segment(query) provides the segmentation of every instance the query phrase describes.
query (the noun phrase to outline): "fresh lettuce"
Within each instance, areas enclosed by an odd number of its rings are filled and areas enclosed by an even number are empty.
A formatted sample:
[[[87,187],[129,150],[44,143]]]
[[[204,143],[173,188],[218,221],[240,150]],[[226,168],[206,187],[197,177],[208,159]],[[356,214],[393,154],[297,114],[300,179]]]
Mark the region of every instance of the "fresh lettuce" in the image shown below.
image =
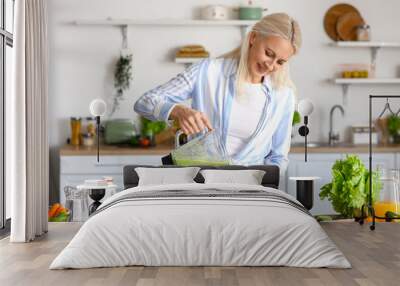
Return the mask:
[[[363,163],[357,155],[347,155],[345,160],[337,160],[332,167],[332,181],[329,183],[321,187],[321,191],[319,195],[321,199],[328,198],[336,212],[338,212],[347,217],[352,217],[355,211],[361,209],[362,205],[368,203],[369,197],[369,172]],[[373,183],[372,188],[372,204],[376,201],[381,185],[378,173],[376,172],[372,172]]]

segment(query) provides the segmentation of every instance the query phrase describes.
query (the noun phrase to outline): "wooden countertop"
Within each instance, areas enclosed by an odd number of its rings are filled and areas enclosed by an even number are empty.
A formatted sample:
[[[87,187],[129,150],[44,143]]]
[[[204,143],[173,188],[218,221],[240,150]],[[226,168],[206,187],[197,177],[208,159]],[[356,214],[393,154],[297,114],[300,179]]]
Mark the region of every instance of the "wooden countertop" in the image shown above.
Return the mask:
[[[142,147],[119,146],[109,145],[100,145],[100,155],[167,155],[175,147],[171,145],[160,145],[153,147],[142,148]],[[327,146],[321,147],[308,147],[308,153],[368,153],[369,149],[368,145],[356,145],[354,146],[335,146],[331,147]],[[97,155],[97,150],[96,146],[90,147],[79,146],[77,147],[70,145],[65,145],[60,148],[60,156],[80,156]],[[373,153],[393,153],[400,152],[400,145],[389,145],[385,146],[373,146]],[[304,147],[297,146],[295,147],[291,147],[290,152],[294,154],[299,153],[304,153]]]
[[[153,147],[134,147],[126,146],[104,145],[100,145],[100,156],[107,155],[167,155],[175,147],[171,145],[160,145]],[[65,145],[60,148],[60,156],[80,156],[97,155],[97,147],[95,146],[90,147],[80,146]]]

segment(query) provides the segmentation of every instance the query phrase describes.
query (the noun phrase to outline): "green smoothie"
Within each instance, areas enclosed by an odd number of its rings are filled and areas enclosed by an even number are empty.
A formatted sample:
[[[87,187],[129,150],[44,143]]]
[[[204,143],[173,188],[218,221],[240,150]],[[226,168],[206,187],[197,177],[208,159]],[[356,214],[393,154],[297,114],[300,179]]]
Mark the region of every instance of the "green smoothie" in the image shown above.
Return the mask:
[[[173,158],[174,164],[178,166],[221,166],[230,165],[228,161],[212,161],[205,159],[185,159]]]

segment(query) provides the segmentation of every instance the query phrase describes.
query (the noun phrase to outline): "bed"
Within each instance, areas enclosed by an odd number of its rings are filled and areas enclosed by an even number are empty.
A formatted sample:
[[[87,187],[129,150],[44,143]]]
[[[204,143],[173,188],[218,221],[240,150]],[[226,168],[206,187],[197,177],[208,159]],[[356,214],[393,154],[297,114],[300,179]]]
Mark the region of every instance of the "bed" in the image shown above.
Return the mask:
[[[124,167],[124,180],[125,190],[106,200],[81,228],[72,240],[52,262],[49,269],[112,267],[136,265],[153,266],[272,266],[350,268],[350,263],[322,229],[319,224],[302,205],[291,196],[278,189],[279,181],[279,169],[274,166],[226,166],[219,169],[247,170],[253,169],[266,171],[260,185],[252,185],[232,183],[205,183],[200,173],[194,179],[196,183],[138,186],[139,177],[135,170],[139,165]],[[216,167],[200,167],[204,169],[213,169]],[[176,166],[163,166],[163,168],[173,168]]]

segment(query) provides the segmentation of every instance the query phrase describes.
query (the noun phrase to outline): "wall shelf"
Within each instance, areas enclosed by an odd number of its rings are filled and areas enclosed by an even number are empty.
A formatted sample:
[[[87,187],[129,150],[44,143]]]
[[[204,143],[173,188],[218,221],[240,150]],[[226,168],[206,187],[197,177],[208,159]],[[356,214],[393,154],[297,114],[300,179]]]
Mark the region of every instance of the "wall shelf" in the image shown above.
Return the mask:
[[[175,63],[186,64],[191,64],[196,63],[204,59],[207,59],[205,58],[175,58]]]
[[[343,103],[343,105],[346,105],[347,101],[347,97],[349,88],[350,85],[381,84],[399,84],[400,86],[400,78],[337,78],[332,80],[334,84],[341,85],[342,89]]]
[[[382,48],[400,48],[400,43],[393,42],[373,41],[338,41],[333,43],[332,42],[333,46],[339,47],[356,48],[370,48],[371,50],[371,61],[370,59],[372,71],[376,71],[376,62],[378,51]]]
[[[258,21],[240,20],[217,20],[213,21],[207,20],[176,19],[115,19],[109,18],[102,20],[75,20],[73,23],[77,25],[100,25],[123,26],[135,25],[154,26],[232,26],[247,27],[253,25]]]
[[[168,27],[173,26],[189,27],[196,26],[202,27],[207,26],[228,26],[239,27],[243,38],[246,34],[247,30],[250,26],[254,25],[257,21],[247,20],[204,20],[182,19],[118,19],[109,18],[105,19],[90,20],[86,19],[77,20],[73,21],[73,24],[78,25],[108,26],[113,26],[120,27],[123,33],[126,33],[128,26],[164,26]]]
[[[226,26],[239,27],[241,30],[241,36],[244,38],[249,28],[257,22],[252,20],[204,20],[182,19],[118,19],[108,18],[106,19],[82,19],[73,21],[72,24],[77,25],[100,26],[113,26],[121,29],[123,40],[123,49],[127,49],[128,43],[128,26],[154,26],[177,27],[191,27],[196,26],[200,27],[211,26],[228,27]],[[175,63],[191,64],[199,61],[200,59],[192,58],[194,59],[175,59]]]
[[[334,46],[341,47],[360,48],[360,47],[375,48],[398,48],[400,47],[400,43],[391,42],[371,41],[340,41],[332,43]]]
[[[371,51],[371,57],[370,61],[371,67],[371,72],[375,75],[376,67],[376,62],[378,51],[382,48],[400,48],[400,43],[394,42],[372,41],[338,41],[330,44],[335,47],[354,48],[369,48]],[[342,86],[343,104],[346,105],[349,86],[352,84],[400,84],[400,78],[338,78],[333,80],[334,83]]]
[[[341,84],[341,85],[345,84],[349,85],[350,84],[400,84],[400,78],[337,78],[333,80],[335,84]]]

